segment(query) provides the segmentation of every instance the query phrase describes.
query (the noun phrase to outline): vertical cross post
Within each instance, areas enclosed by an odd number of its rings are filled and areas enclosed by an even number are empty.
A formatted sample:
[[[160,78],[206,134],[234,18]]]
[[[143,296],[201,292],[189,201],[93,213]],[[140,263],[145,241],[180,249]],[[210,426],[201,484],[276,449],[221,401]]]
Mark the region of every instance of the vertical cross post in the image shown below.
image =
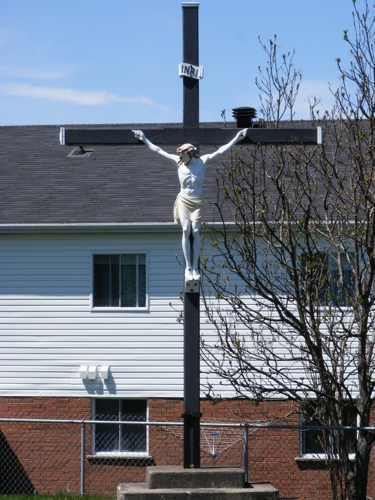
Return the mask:
[[[200,303],[199,282],[186,283],[184,298],[184,411],[183,415],[184,419],[184,454],[183,456],[184,468],[188,468],[192,467],[196,468],[200,468],[200,337],[199,307]],[[191,285],[195,286],[196,290],[189,289]]]
[[[195,2],[182,2],[183,16],[183,63],[198,66],[199,62],[198,14],[199,3]],[[199,79],[191,78],[187,76],[183,76],[183,124],[184,128],[199,128]]]
[[[184,468],[200,468],[200,344],[199,340],[200,330],[199,306],[200,302],[199,281],[185,284],[184,295],[184,411],[183,415],[184,421],[184,447],[183,462]],[[198,13],[199,3],[182,3],[183,13],[183,63],[198,66],[199,62],[198,35]],[[199,128],[199,80],[184,76],[183,81],[183,128]]]

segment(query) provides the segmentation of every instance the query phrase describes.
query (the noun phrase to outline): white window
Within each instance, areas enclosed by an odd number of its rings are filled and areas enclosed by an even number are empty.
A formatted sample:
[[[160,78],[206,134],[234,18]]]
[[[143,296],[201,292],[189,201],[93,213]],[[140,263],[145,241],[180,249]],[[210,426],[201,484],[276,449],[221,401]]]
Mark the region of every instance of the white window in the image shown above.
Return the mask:
[[[147,442],[147,426],[143,424],[133,424],[129,423],[116,425],[107,423],[94,424],[93,433],[93,452],[97,455],[105,455],[147,456],[148,449]],[[93,416],[94,420],[117,422],[125,421],[130,422],[147,422],[147,400],[109,399],[95,399],[93,402]]]
[[[146,254],[112,254],[110,255],[94,255],[94,273],[93,308],[146,308]]]

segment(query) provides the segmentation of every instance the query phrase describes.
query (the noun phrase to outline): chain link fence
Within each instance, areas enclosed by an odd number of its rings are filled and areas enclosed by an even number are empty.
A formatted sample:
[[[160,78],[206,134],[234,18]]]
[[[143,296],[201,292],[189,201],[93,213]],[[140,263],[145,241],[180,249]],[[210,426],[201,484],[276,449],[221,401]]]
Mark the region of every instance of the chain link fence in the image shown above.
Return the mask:
[[[98,420],[93,421],[18,419],[0,419],[0,494],[35,494],[65,492],[76,494],[103,494],[115,498],[118,484],[129,482],[145,482],[145,471],[147,466],[162,465],[183,465],[183,424],[179,422],[148,422],[135,420],[119,422]],[[318,454],[313,455],[301,447],[308,441],[303,436],[310,432],[317,433],[316,427],[278,425],[222,423],[201,423],[201,466],[235,466],[244,468],[249,482],[269,482],[279,490],[280,498],[297,500],[323,500],[332,498],[329,476],[326,460]],[[371,468],[369,480],[369,496],[375,497],[374,475]]]
[[[30,494],[53,493],[64,491],[74,494],[96,494],[115,495],[118,484],[126,482],[145,482],[145,471],[147,466],[160,465],[182,465],[183,449],[183,423],[131,421],[120,423],[112,421],[89,421],[18,419],[0,419],[0,494]],[[226,465],[243,467],[243,441],[244,431],[240,426],[224,427],[214,424],[201,426],[202,466],[219,465]]]

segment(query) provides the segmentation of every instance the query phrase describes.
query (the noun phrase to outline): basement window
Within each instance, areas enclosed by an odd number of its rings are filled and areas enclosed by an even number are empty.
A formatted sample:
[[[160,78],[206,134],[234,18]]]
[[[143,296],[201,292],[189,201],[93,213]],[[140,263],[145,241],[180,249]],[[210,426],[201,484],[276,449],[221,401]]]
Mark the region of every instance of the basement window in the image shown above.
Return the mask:
[[[93,454],[103,456],[129,456],[133,457],[142,456],[148,456],[148,432],[146,424],[135,424],[129,423],[123,424],[107,423],[104,421],[111,422],[147,422],[147,400],[139,399],[93,399],[93,419],[103,421],[103,423],[93,425]]]
[[[313,427],[306,430],[301,429],[300,443],[301,447],[301,457],[304,459],[326,459],[327,455],[325,450],[328,445],[333,455],[337,454],[334,444],[329,435],[328,431],[320,428],[314,429],[313,426],[317,426],[321,425],[316,419],[307,417],[301,414],[301,424],[304,425]],[[355,406],[351,406],[348,404],[346,411],[346,416],[344,426],[357,426],[357,410]],[[350,453],[354,458],[355,448],[356,430],[346,430],[347,434]]]

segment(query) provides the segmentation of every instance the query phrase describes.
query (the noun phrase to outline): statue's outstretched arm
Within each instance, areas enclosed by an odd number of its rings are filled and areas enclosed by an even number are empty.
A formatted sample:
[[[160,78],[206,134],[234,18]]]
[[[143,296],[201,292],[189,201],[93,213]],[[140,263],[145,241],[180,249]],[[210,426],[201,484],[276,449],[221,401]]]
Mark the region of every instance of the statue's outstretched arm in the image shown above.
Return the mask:
[[[135,136],[138,140],[141,140],[145,144],[153,151],[168,159],[177,163],[179,159],[179,156],[177,155],[172,154],[168,153],[159,147],[155,145],[150,141],[146,138],[145,134],[140,130],[132,130]]]
[[[238,142],[242,140],[246,135],[248,129],[246,128],[237,133],[237,134],[230,142],[225,145],[221,146],[218,150],[210,154],[204,155],[201,158],[204,163],[206,163],[211,160],[217,156],[222,154],[229,150],[231,148]]]

